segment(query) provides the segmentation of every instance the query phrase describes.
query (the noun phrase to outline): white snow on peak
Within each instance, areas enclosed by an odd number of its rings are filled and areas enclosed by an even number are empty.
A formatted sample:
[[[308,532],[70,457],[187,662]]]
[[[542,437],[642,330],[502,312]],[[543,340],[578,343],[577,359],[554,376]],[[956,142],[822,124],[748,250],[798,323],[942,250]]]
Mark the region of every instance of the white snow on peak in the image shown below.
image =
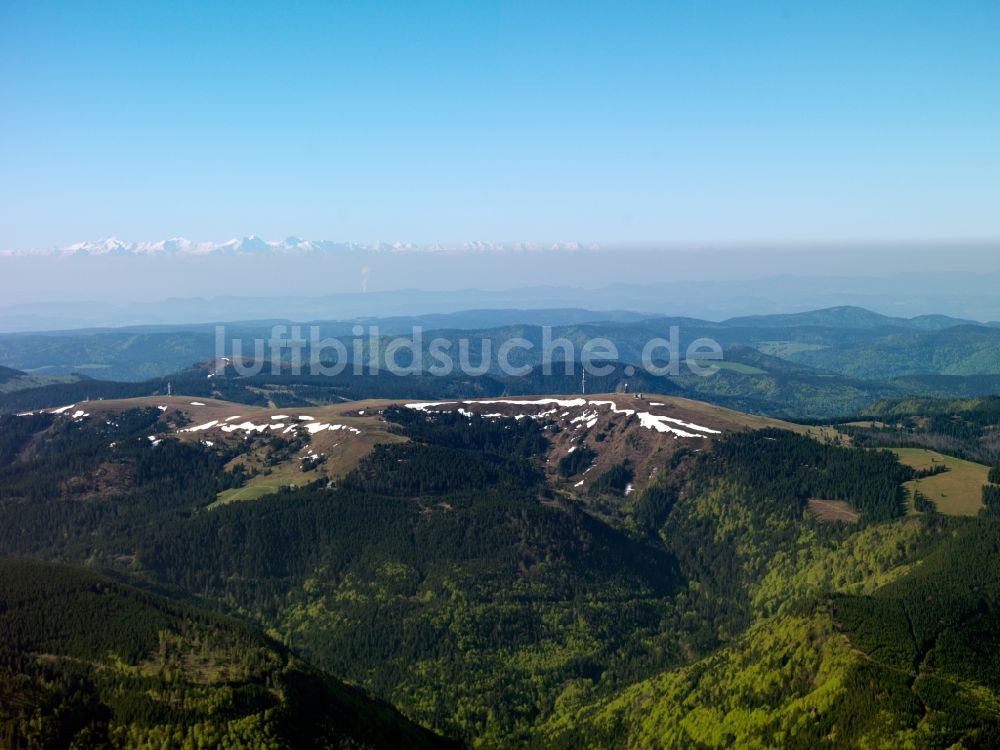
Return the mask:
[[[359,429],[342,424],[332,424],[326,423],[312,422],[304,426],[311,435],[326,430],[334,431],[343,430],[356,434],[362,434]]]
[[[641,425],[646,428],[655,430],[662,433],[672,433],[675,437],[704,438],[709,434],[721,434],[720,431],[685,422],[681,420],[664,416],[654,415],[647,412],[637,414]],[[674,423],[699,432],[691,432],[672,426]],[[668,422],[673,424],[665,424]]]
[[[273,426],[269,423],[257,425],[250,421],[237,424],[224,424],[219,428],[224,432],[230,433],[239,430],[249,432],[264,432]]]
[[[625,414],[626,416],[630,416],[635,413],[635,409],[626,409],[624,408],[620,409],[614,401],[606,400],[592,400],[588,403],[595,406],[609,406],[612,412]]]
[[[181,433],[199,432],[217,427],[225,433],[231,433],[239,431],[250,433],[255,432],[263,433],[269,430],[286,434],[303,427],[312,435],[326,430],[333,431],[343,431],[361,435],[361,429],[342,424],[321,423],[313,421],[303,424],[293,422],[289,424],[279,421],[270,421],[260,424],[248,420],[240,423],[233,422],[240,417],[230,417],[224,421],[214,420],[198,425],[177,430]]]
[[[453,401],[443,401],[439,402],[429,402],[409,403],[405,404],[405,407],[411,409],[421,411],[427,411],[434,407],[438,407],[454,403]]]
[[[182,432],[192,432],[203,431],[211,428],[218,424],[219,424],[218,420],[213,420],[211,421],[197,426],[186,428],[179,431]]]
[[[132,242],[113,237],[74,243],[60,248],[4,251],[3,255],[95,256],[194,256],[217,255],[268,255],[291,256],[314,254],[354,254],[359,253],[382,254],[416,253],[475,254],[498,253],[520,254],[527,252],[574,253],[584,250],[597,251],[601,248],[595,244],[586,245],[575,240],[556,242],[545,246],[522,242],[471,241],[449,244],[419,244],[405,241],[362,243],[326,240],[308,240],[292,235],[280,240],[267,240],[251,234],[240,238],[235,238],[220,242],[206,241],[197,242],[180,237],[166,239]]]
[[[615,401],[595,399],[589,400],[581,397],[572,399],[547,399],[525,400],[501,399],[455,402],[457,401],[423,402],[406,404],[407,408],[423,411],[434,411],[438,407],[461,403],[467,405],[475,404],[492,405],[500,404],[518,406],[540,406],[555,405],[556,408],[540,413],[527,415],[523,414],[513,416],[518,419],[529,416],[538,419],[555,414],[560,408],[597,407],[578,414],[568,421],[572,424],[576,424],[578,428],[586,425],[587,429],[593,428],[599,419],[599,408],[607,407],[614,413],[622,414],[628,417],[636,415],[643,428],[671,434],[675,437],[698,438],[721,434],[721,431],[664,415],[657,415],[650,412],[639,412],[635,409],[620,407]],[[471,413],[463,408],[458,408],[459,412],[466,415]],[[500,414],[488,414],[483,417],[498,417]],[[561,417],[566,418],[571,412],[562,412]],[[652,402],[656,406],[665,406],[660,402]]]

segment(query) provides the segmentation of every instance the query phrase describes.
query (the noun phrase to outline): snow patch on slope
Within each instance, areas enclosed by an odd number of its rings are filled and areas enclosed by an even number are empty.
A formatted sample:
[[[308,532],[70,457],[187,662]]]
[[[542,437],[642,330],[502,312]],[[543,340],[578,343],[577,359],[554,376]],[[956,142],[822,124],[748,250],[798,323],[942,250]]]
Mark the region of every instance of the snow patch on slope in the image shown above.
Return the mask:
[[[628,416],[637,415],[641,427],[663,433],[671,434],[676,438],[704,438],[710,435],[719,435],[721,431],[671,417],[620,407],[612,400],[589,400],[581,397],[572,399],[547,399],[525,400],[505,399],[427,402],[405,403],[406,408],[427,412],[440,411],[442,407],[460,403],[466,405],[479,404],[486,405],[541,406],[553,405],[557,408],[534,414],[518,414],[510,415],[517,419],[528,417],[540,419],[553,415],[561,408],[577,408],[585,406],[609,408],[612,412]],[[578,429],[584,426],[589,430],[595,426],[599,418],[599,411],[595,409],[585,411],[569,420],[571,424],[575,424]],[[471,412],[459,406],[458,411],[468,416]],[[484,414],[483,417],[500,417],[500,414]],[[652,406],[664,406],[663,402],[652,402]],[[562,412],[561,417],[566,418],[571,412]]]

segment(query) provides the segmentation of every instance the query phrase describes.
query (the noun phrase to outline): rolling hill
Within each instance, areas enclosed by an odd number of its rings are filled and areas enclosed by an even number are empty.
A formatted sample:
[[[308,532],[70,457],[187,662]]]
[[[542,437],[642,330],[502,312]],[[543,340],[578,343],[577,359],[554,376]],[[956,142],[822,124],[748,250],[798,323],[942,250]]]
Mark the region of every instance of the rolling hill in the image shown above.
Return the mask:
[[[981,325],[976,321],[966,320],[943,315],[926,315],[909,318],[886,316],[857,306],[840,306],[819,310],[799,313],[747,316],[727,319],[722,325],[729,327],[814,327],[856,329],[902,328],[913,330],[940,330],[963,325]]]
[[[42,386],[10,393],[0,384],[0,411],[17,412],[91,398],[118,398],[165,393],[167,382],[192,395],[288,407],[369,398],[411,398],[429,400],[456,397],[535,395],[570,392],[579,388],[578,376],[563,377],[558,362],[553,373],[543,374],[540,359],[546,338],[573,342],[567,359],[576,361],[585,342],[600,338],[612,341],[618,351],[610,361],[614,371],[593,384],[594,391],[615,391],[629,381],[635,390],[682,395],[743,411],[785,418],[830,418],[863,411],[878,400],[908,396],[973,397],[995,393],[1000,384],[1000,327],[944,316],[893,318],[850,306],[803,313],[735,318],[719,322],[686,318],[565,310],[473,310],[454,314],[312,322],[324,337],[334,337],[353,352],[355,326],[364,328],[359,357],[378,366],[354,376],[352,366],[335,376],[294,372],[288,359],[270,363],[258,374],[240,374],[231,367],[212,383],[207,377],[214,369],[216,338],[213,326],[162,326],[28,334],[0,334],[0,363],[29,373],[20,386]],[[668,335],[674,325],[679,329],[681,351],[700,337],[717,341],[725,352],[720,371],[711,377],[694,376],[683,363],[678,374],[652,375],[641,368],[642,352],[648,341]],[[482,374],[431,375],[430,341],[447,340],[453,352],[463,338],[471,342],[471,362],[517,339],[530,343],[530,349],[516,349],[515,366],[527,366],[526,375],[507,376],[492,357]],[[397,363],[403,367],[416,366],[413,374],[395,375],[386,369],[386,354],[396,336],[411,336],[415,325],[420,328],[423,343]],[[274,324],[290,326],[288,321],[267,320],[226,325],[225,340],[270,340]],[[46,384],[46,378],[69,378],[79,382]],[[309,362],[308,344],[301,356]]]
[[[183,396],[163,396],[81,402],[38,411],[37,415],[85,429],[95,425],[104,431],[128,412],[145,411],[150,417],[145,437],[153,448],[168,440],[209,449],[224,462],[224,471],[240,476],[241,485],[220,491],[218,502],[256,498],[285,488],[344,478],[378,445],[406,441],[384,418],[384,411],[397,405],[428,413],[450,412],[487,418],[528,419],[544,422],[548,444],[544,456],[550,479],[571,494],[586,494],[593,482],[622,462],[629,464],[629,493],[644,488],[660,464],[677,450],[730,432],[777,427],[826,439],[836,438],[831,428],[804,426],[678,397],[649,394],[596,394],[585,397],[495,398],[432,402],[411,402],[377,399],[286,409]],[[576,474],[562,475],[556,468],[577,450],[594,457]],[[36,412],[22,412],[18,419],[34,416]]]

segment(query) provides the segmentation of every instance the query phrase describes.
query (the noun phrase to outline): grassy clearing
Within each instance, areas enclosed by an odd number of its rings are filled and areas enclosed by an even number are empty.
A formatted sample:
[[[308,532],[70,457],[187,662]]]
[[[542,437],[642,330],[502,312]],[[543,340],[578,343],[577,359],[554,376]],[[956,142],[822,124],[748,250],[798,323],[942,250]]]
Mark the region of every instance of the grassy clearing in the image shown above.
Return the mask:
[[[947,466],[948,472],[906,483],[905,488],[909,491],[916,488],[936,504],[939,512],[949,515],[973,516],[977,514],[982,507],[982,487],[987,481],[989,468],[983,465],[944,455],[931,450],[911,448],[898,448],[893,450],[904,464],[919,470],[941,465]]]
[[[860,517],[859,513],[852,509],[846,502],[842,501],[813,498],[808,501],[808,512],[812,513],[819,521],[824,522],[838,521],[852,524],[857,523]]]
[[[208,506],[209,509],[232,502],[258,499],[263,496],[277,492],[284,483],[268,481],[266,482],[257,482],[240,487],[227,490],[220,493],[215,501]]]

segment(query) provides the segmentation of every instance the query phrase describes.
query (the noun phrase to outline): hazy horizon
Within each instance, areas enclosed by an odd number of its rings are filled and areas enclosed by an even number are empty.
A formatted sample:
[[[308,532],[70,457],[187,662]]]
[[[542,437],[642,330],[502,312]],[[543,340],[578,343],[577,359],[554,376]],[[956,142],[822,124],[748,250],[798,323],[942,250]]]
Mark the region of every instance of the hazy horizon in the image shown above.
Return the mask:
[[[102,256],[33,256],[0,258],[0,265],[15,270],[3,278],[14,280],[0,304],[0,332],[154,324],[184,324],[274,318],[305,320],[441,313],[483,308],[620,310],[717,320],[744,315],[797,312],[851,304],[898,317],[940,314],[986,322],[1000,320],[1000,247],[986,244],[974,247],[846,248],[805,259],[793,249],[765,252],[758,249],[646,250],[631,249],[445,252],[416,251],[408,252],[349,251],[297,254]]]
[[[251,3],[238,9],[200,4],[46,5],[16,1],[0,5],[0,94],[7,104],[0,134],[0,307],[65,303],[142,304],[174,299],[343,295],[417,289],[430,292],[548,287],[598,289],[617,284],[671,285],[671,300],[638,299],[628,308],[696,315],[792,310],[824,297],[822,283],[760,291],[770,278],[833,279],[841,298],[897,311],[1000,318],[992,274],[1000,273],[1000,99],[995,38],[1000,8],[989,1],[952,6],[907,2],[794,6],[778,3],[643,3],[615,10],[566,3],[393,6]],[[938,283],[907,292],[905,278],[880,298],[875,280],[938,274]],[[300,237],[320,244],[280,252],[260,239],[296,246]],[[683,284],[716,289],[703,300]]]

